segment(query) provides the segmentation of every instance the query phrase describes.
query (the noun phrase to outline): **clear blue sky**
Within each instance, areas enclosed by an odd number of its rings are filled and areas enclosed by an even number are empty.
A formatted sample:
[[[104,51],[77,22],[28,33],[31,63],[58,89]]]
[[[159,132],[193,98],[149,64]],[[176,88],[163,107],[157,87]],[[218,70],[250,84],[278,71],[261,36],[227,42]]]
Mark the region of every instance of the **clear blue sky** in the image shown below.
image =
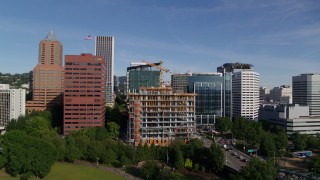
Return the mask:
[[[64,47],[64,54],[79,54],[83,52],[94,53],[94,41],[85,41],[84,37],[88,35],[106,35],[115,37],[115,75],[125,75],[126,69],[132,61],[139,62],[144,59],[154,62],[163,59],[165,67],[176,73],[195,72],[216,72],[216,67],[228,62],[240,62],[253,64],[256,71],[260,73],[260,85],[270,87],[286,84],[291,84],[291,77],[301,73],[320,72],[320,1],[315,0],[160,0],[52,0],[0,0],[0,72],[20,73],[31,71],[37,62],[39,41],[44,38],[52,28]]]

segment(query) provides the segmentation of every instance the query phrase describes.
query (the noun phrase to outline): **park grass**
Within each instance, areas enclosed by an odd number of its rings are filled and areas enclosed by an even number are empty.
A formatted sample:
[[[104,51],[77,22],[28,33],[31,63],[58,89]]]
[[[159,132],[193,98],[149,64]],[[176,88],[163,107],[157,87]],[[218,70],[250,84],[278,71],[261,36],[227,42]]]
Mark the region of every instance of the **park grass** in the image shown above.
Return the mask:
[[[47,176],[42,179],[47,180],[58,180],[62,179],[75,180],[81,180],[96,179],[94,180],[105,179],[120,180],[125,179],[125,178],[113,173],[99,169],[93,167],[89,167],[85,165],[68,163],[55,163],[52,167],[50,172]]]
[[[3,167],[0,171],[0,179],[3,180],[16,180],[20,178],[15,177],[11,177],[10,175],[6,173],[4,168]]]
[[[51,170],[49,174],[42,179],[47,180],[65,180],[63,179],[72,180],[89,180],[87,179],[102,180],[108,179],[117,180],[121,180],[125,179],[125,178],[117,174],[103,170],[92,167],[89,167],[85,165],[69,163],[60,163],[56,162],[51,168]],[[6,174],[4,169],[3,168],[0,172],[0,179],[3,180],[17,180],[20,178],[18,177],[11,177],[10,175]],[[32,177],[29,179],[40,179],[38,178]]]

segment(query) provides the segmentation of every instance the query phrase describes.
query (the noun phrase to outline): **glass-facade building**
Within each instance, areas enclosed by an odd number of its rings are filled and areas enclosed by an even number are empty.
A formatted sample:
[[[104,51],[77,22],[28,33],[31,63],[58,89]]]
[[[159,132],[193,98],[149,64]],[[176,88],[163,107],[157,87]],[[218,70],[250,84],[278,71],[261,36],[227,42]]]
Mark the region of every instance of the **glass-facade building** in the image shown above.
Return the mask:
[[[128,87],[127,88],[128,92],[139,92],[139,88],[142,87],[160,87],[160,70],[157,70],[151,66],[146,64],[147,63],[133,63],[130,65],[132,66],[127,68],[127,83]],[[160,63],[155,63],[156,66]]]
[[[197,94],[196,99],[196,115],[212,115],[226,117],[231,117],[232,113],[232,106],[231,108],[232,100],[232,73],[225,73],[224,75],[221,73],[209,73],[205,74],[194,74],[188,78],[188,92]]]

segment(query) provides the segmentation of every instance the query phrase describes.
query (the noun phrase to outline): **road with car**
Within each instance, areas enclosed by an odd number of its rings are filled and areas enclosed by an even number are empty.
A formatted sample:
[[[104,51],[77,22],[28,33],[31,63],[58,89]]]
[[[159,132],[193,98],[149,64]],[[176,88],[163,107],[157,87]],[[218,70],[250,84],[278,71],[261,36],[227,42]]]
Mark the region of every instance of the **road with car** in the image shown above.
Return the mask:
[[[237,149],[230,143],[228,145],[228,142],[223,140],[220,138],[216,138],[215,141],[219,143],[224,152],[225,160],[224,164],[230,168],[234,170],[239,172],[242,167],[246,166],[249,161],[250,161],[251,157],[241,151]],[[208,148],[210,148],[210,147],[213,142],[211,139],[204,137],[203,138],[204,146]]]

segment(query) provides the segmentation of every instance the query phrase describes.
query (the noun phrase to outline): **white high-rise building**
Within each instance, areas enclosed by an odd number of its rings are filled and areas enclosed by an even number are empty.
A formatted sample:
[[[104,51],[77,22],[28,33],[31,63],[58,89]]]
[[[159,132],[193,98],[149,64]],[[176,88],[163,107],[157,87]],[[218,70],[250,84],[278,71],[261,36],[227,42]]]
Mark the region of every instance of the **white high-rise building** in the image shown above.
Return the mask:
[[[104,59],[106,63],[106,105],[109,106],[113,106],[114,104],[114,56],[114,37],[110,36],[96,36],[95,41],[95,55],[98,56],[102,56]]]
[[[11,119],[16,119],[20,116],[25,114],[25,100],[26,93],[25,89],[10,89],[8,84],[0,84],[0,126],[6,126]]]
[[[308,105],[309,107],[309,115],[312,116],[320,116],[320,74],[316,73],[311,73],[307,74],[302,74],[297,76],[293,76],[292,79],[292,90],[293,104]]]
[[[256,72],[252,69],[234,69],[233,71],[232,86],[232,103],[233,117],[241,116],[242,117],[252,120],[257,120],[258,116],[259,104],[259,73]]]

